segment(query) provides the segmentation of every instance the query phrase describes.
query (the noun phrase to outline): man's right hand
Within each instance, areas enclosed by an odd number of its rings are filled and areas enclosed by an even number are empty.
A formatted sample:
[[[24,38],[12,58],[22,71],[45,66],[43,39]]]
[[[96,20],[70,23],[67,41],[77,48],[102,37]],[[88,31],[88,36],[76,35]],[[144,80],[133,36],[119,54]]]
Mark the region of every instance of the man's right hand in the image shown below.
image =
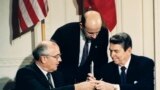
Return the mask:
[[[84,82],[80,82],[82,83],[75,84],[75,90],[95,90],[95,84],[96,86],[95,82],[90,81],[86,81]]]

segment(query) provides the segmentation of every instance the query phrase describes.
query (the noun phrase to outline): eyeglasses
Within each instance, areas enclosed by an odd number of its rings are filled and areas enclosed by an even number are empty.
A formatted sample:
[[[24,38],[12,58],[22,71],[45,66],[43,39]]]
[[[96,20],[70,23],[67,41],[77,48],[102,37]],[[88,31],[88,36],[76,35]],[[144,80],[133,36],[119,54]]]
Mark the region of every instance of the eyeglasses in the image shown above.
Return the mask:
[[[46,56],[51,57],[57,59],[59,59],[61,56],[61,54],[58,54],[54,56],[52,55],[43,55]]]

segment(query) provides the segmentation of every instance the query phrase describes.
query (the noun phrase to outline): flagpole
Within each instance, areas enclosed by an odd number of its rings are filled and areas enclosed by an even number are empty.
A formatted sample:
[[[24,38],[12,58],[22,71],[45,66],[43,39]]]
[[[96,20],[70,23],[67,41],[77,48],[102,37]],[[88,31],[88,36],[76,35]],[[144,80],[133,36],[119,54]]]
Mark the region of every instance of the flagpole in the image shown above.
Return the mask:
[[[81,3],[82,7],[82,12],[81,12],[83,16],[84,12],[84,0],[82,0],[82,5]]]
[[[44,18],[41,22],[41,29],[42,41],[46,40],[46,36],[45,29],[45,22]]]

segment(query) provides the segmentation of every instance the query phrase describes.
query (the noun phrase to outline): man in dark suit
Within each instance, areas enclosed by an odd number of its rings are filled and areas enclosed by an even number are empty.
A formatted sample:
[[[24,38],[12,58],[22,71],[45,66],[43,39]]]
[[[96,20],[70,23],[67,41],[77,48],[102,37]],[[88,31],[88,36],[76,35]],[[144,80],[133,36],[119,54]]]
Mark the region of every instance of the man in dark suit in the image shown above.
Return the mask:
[[[34,60],[32,64],[22,68],[18,70],[16,77],[16,90],[83,90],[87,89],[92,90],[93,87],[94,89],[94,83],[88,82],[89,81],[79,83],[77,84],[70,85],[64,86],[63,77],[63,75],[59,72],[56,71],[58,66],[61,61],[60,52],[58,45],[54,42],[50,41],[42,41],[33,52]]]
[[[97,84],[96,88],[99,90],[154,90],[154,74],[153,76],[154,70],[154,61],[146,57],[142,56],[133,55],[132,52],[132,41],[130,37],[127,33],[119,33],[115,35],[113,35],[110,39],[110,44],[109,48],[110,52],[110,55],[113,61],[107,65],[103,66],[102,70],[101,71],[101,76],[103,79],[103,81],[98,81]]]
[[[108,44],[108,31],[106,28],[102,27],[102,22],[101,17],[99,13],[95,11],[88,11],[82,16],[81,21],[82,22],[75,22],[67,24],[59,28],[58,29],[52,37],[51,39],[56,41],[59,46],[60,46],[62,54],[62,58],[63,62],[60,64],[58,69],[64,73],[65,74],[65,78],[66,84],[72,84],[78,82],[80,82],[86,80],[87,74],[88,73],[92,71],[93,72],[94,72],[96,78],[98,78],[99,72],[100,67],[104,64],[107,63],[108,59],[107,52],[106,52]],[[82,61],[83,55],[83,48],[85,45],[85,43],[87,40],[89,45],[88,50],[89,55],[87,57],[83,63],[84,58]],[[91,66],[91,62],[93,61],[94,63],[94,70]]]

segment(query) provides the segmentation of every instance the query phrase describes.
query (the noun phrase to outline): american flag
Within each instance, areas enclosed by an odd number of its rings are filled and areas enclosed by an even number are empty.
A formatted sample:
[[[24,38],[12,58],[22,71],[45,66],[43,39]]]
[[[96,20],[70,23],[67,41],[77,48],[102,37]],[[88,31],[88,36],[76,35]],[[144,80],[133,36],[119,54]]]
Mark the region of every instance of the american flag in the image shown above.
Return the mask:
[[[19,0],[18,5],[18,20],[19,22],[20,32],[26,32],[28,28],[33,27],[31,26],[35,25],[40,21],[44,19],[47,15],[48,9],[48,5],[47,0]]]

